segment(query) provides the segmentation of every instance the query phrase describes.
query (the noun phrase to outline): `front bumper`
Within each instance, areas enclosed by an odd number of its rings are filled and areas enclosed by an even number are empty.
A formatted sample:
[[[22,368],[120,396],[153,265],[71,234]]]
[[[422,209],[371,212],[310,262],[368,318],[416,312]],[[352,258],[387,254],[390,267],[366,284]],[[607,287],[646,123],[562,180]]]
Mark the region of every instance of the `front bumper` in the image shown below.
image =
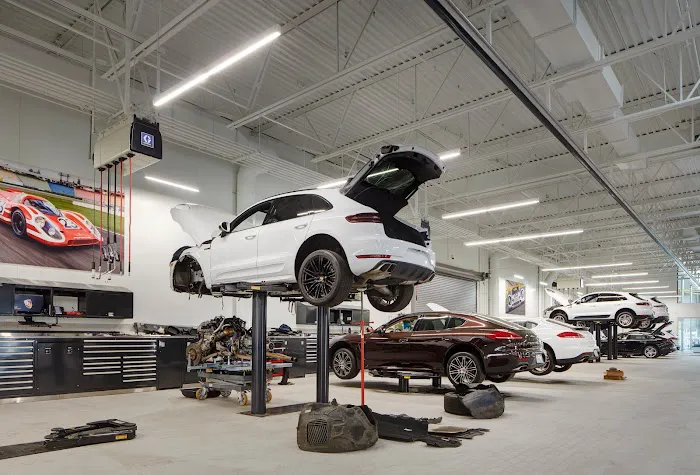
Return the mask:
[[[372,270],[362,275],[368,282],[375,284],[386,285],[407,284],[411,283],[416,284],[430,281],[434,276],[434,270],[423,266],[407,262],[388,260],[380,260]]]

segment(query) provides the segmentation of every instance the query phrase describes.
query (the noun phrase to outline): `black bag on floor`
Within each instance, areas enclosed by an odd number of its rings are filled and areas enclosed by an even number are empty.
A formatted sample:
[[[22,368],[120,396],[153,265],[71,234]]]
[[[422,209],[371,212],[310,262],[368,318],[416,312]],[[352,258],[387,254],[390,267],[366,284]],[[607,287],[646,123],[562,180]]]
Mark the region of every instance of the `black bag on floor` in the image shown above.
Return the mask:
[[[449,413],[459,415],[465,415],[480,419],[496,418],[501,416],[504,412],[505,405],[503,396],[495,385],[484,385],[480,384],[475,386],[466,386],[460,385],[456,387],[456,391],[445,394],[444,399],[444,410]]]
[[[297,430],[297,442],[300,449],[307,451],[330,453],[347,452],[365,449],[374,445],[378,439],[378,427],[372,412],[367,406],[339,405],[335,399],[330,403],[312,403],[304,407],[300,414]]]

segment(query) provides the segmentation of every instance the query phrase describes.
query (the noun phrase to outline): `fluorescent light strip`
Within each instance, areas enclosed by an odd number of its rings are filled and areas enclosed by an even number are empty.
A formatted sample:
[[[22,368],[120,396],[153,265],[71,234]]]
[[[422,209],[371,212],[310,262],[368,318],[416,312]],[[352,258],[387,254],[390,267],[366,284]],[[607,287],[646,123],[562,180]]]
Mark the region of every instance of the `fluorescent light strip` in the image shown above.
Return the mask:
[[[604,278],[608,278],[627,277],[640,276],[644,276],[648,275],[648,272],[635,272],[631,273],[612,274],[600,275],[595,275],[591,277],[597,279]]]
[[[658,280],[646,280],[644,281],[634,281],[620,282],[598,283],[591,283],[586,285],[590,287],[597,286],[605,286],[624,285],[647,284],[657,283],[660,281]]]
[[[545,282],[541,281],[538,283],[541,285],[548,286],[549,284]]]
[[[170,101],[190,89],[202,83],[212,76],[220,72],[273,41],[281,35],[280,29],[275,29],[250,45],[243,48],[217,63],[202,73],[197,75],[191,79],[166,91],[154,100],[153,104],[156,108]]]
[[[551,271],[576,270],[582,269],[601,268],[611,267],[626,266],[633,265],[633,262],[625,262],[623,263],[604,264],[592,265],[588,265],[576,266],[553,268],[542,269],[540,270],[546,272]]]
[[[398,168],[391,168],[393,169],[382,170],[384,171],[377,172],[367,175],[367,178],[369,178],[386,174],[394,172],[398,170]]]
[[[482,214],[490,212],[532,205],[539,203],[539,199],[533,199],[529,200],[515,202],[470,210],[444,214],[441,219],[452,219],[467,216]]]
[[[349,179],[345,178],[347,179],[338,180],[330,182],[320,185],[315,188],[319,189],[326,189],[338,187],[345,185]]]
[[[507,242],[521,241],[526,240],[533,240],[543,238],[562,236],[566,235],[579,234],[583,232],[582,228],[577,230],[563,231],[550,233],[534,234],[495,239],[467,242],[464,243],[467,247]]]
[[[672,298],[677,299],[683,297],[680,295],[661,295],[659,296],[655,295],[651,295],[651,297],[655,297],[661,299],[668,299]]]
[[[170,186],[188,191],[192,192],[199,193],[199,189],[185,185],[157,178],[150,176],[145,176],[146,179],[154,182]]]
[[[524,277],[520,275],[516,274],[512,275],[515,277],[513,278],[524,279]]]
[[[458,149],[454,150],[448,151],[438,155],[438,157],[442,160],[447,160],[458,157],[461,155],[461,149]]]
[[[622,289],[625,291],[636,290],[643,290],[660,289],[669,288],[668,284],[665,286],[657,286],[637,287],[631,287]]]
[[[668,294],[670,293],[675,294],[678,292],[676,291],[658,291],[660,292],[648,293],[649,292],[641,294],[640,295],[656,296],[658,294]]]

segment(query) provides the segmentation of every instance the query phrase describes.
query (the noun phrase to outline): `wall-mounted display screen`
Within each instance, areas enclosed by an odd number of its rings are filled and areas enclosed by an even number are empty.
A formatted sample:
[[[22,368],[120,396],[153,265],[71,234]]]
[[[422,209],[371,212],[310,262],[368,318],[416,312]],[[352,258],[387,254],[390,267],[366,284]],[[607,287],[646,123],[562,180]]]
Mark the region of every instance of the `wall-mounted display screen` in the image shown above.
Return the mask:
[[[44,308],[44,296],[35,294],[15,294],[14,307],[14,311],[16,314],[31,315],[37,315],[42,313]]]

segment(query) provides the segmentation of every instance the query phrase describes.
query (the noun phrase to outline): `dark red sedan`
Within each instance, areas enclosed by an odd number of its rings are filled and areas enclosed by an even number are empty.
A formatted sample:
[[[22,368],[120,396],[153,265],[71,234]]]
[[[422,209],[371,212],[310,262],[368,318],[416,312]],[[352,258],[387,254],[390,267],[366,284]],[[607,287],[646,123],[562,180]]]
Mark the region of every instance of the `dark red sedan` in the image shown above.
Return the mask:
[[[400,316],[365,336],[365,367],[377,376],[388,376],[400,371],[424,373],[431,375],[447,376],[452,384],[466,384],[477,383],[487,379],[496,382],[507,381],[515,372],[528,371],[544,364],[543,346],[534,333],[522,327],[497,318],[482,315],[439,312],[430,312]],[[359,373],[360,338],[359,334],[347,334],[331,340],[330,352],[333,372],[341,379],[352,379]]]

